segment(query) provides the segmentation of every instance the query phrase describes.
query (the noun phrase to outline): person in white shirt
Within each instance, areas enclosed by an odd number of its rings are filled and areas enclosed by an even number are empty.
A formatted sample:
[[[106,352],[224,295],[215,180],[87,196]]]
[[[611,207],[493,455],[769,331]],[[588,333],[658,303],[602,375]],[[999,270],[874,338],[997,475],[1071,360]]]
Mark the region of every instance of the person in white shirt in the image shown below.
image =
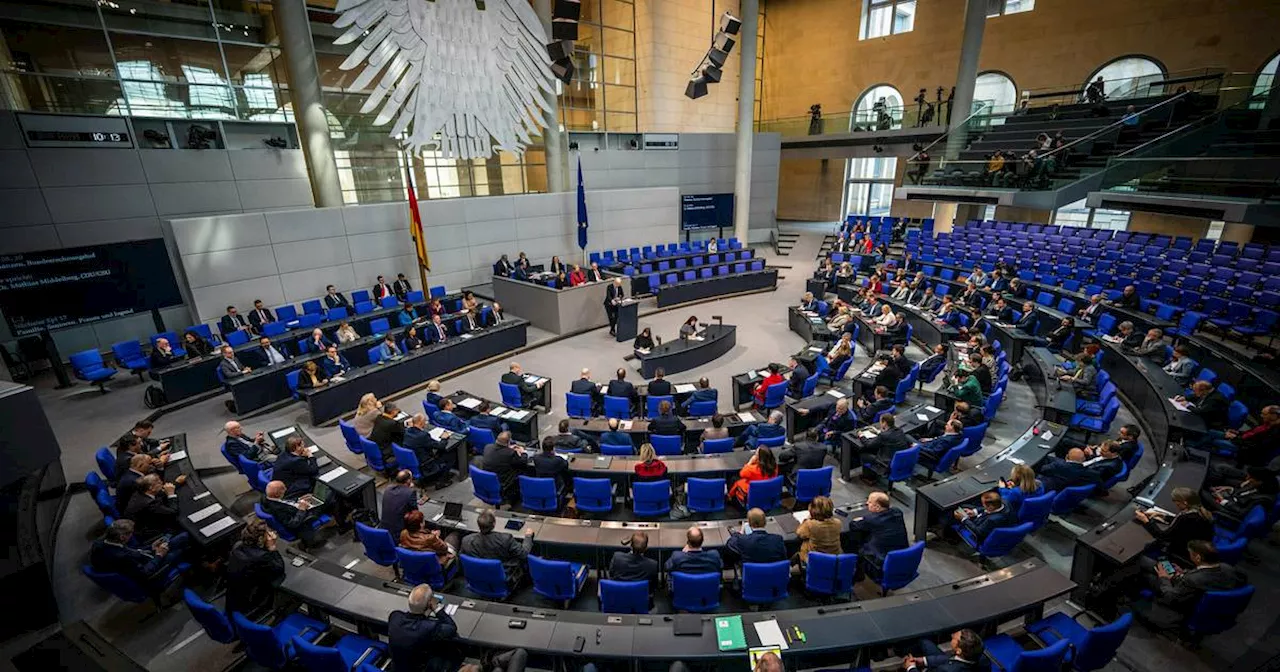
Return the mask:
[[[349,324],[343,320],[340,325],[336,333],[337,339],[339,343],[348,343],[359,339],[360,337],[357,331]]]
[[[1197,364],[1189,355],[1189,351],[1183,343],[1174,347],[1172,358],[1162,369],[1180,385],[1188,385],[1197,368]]]
[[[707,248],[707,252],[713,254],[718,253],[718,242],[716,238],[711,238],[708,242]]]
[[[261,349],[258,354],[262,359],[265,367],[283,363],[288,359],[272,343],[270,338],[264,336],[259,338],[259,344]]]
[[[891,305],[886,304],[881,305],[881,314],[873,318],[873,322],[879,326],[890,327],[897,325],[897,316],[893,313]]]

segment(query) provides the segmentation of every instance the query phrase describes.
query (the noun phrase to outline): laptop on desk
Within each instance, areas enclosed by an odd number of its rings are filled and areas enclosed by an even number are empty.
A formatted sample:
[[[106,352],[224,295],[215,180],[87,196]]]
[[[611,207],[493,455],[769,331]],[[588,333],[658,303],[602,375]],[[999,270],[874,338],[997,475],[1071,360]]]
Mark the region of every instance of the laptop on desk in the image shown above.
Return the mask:
[[[459,502],[446,502],[444,505],[444,510],[441,518],[440,523],[455,527],[462,525],[462,518],[463,504]]]

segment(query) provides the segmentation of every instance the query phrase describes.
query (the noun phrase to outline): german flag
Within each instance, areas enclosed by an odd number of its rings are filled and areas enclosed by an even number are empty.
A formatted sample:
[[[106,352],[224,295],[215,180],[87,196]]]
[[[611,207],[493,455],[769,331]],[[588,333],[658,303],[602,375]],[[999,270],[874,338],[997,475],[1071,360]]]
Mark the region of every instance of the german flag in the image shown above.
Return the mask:
[[[406,186],[408,194],[409,218],[410,233],[413,240],[420,268],[428,272],[430,271],[430,263],[425,241],[423,228],[417,203],[416,190],[413,183],[410,164],[406,162]]]

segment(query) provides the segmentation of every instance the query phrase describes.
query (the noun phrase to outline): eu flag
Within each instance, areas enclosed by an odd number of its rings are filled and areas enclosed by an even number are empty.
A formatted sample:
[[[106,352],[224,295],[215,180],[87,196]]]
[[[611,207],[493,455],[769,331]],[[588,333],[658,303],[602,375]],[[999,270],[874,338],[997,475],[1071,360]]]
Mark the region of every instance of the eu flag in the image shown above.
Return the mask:
[[[577,210],[578,232],[578,244],[581,249],[585,250],[588,243],[588,219],[587,210],[582,172],[581,161],[579,156],[577,168],[578,177],[577,186]]]

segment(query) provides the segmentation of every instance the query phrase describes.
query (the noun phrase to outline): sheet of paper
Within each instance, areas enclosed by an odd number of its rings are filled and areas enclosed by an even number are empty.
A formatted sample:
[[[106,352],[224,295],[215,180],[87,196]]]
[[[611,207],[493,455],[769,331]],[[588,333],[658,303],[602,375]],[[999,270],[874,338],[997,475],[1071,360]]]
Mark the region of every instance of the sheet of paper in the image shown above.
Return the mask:
[[[1048,441],[1052,439],[1054,435],[1051,431],[1045,430],[1041,435],[1041,440]]]
[[[347,472],[347,468],[339,466],[319,476],[319,480],[320,480],[326,483],[330,483]]]
[[[326,466],[332,462],[332,461],[328,456],[322,455],[317,458],[317,465],[321,467]]]
[[[473,334],[471,333],[465,333],[458,337],[464,340],[472,338]]]
[[[802,523],[810,518],[810,513],[806,510],[801,511],[797,511],[793,513],[794,518],[799,522]]]
[[[808,351],[817,353],[821,353],[823,349],[820,347],[810,347],[809,346]]]
[[[930,412],[931,413],[935,413],[940,412],[941,409],[938,408],[931,405],[927,406],[926,405],[926,410]]]
[[[647,348],[638,348],[640,349],[636,349],[636,352],[640,354],[646,355],[650,354],[651,350]]]
[[[633,421],[629,420],[625,420],[620,423],[620,427],[623,431],[627,431],[631,430],[633,425]]]
[[[753,624],[759,638],[762,646],[775,646],[786,651],[789,647],[778,623],[775,619],[765,621],[759,621]]]
[[[445,428],[439,427],[435,427],[428,432],[429,436],[436,441],[441,441],[448,432]]]
[[[533,411],[525,410],[513,410],[508,413],[506,417],[512,420],[521,421],[530,415]]]
[[[770,370],[764,369],[766,370],[761,370],[757,372],[761,377],[766,377],[770,374]]]
[[[753,414],[749,411],[737,413],[737,416],[741,422],[756,422]]]
[[[694,384],[677,384],[674,388],[674,392],[681,394],[691,393],[695,391],[696,388]]]
[[[345,382],[346,378],[340,375],[334,375],[329,379],[331,384],[341,382]]]
[[[458,610],[459,606],[457,603],[447,603],[444,608],[446,614],[450,616],[455,615]]]
[[[458,402],[458,405],[468,409],[474,410],[479,407],[482,403],[480,399],[472,398],[468,398]]]
[[[758,377],[760,377],[758,372],[754,371],[747,373],[747,376],[749,380],[753,380],[757,378]]]
[[[204,508],[189,514],[188,518],[191,523],[197,523],[219,512],[222,508],[220,504],[214,503]]]
[[[494,416],[501,417],[507,412],[506,408],[502,406],[498,406],[490,409],[489,414]]]
[[[826,394],[832,396],[836,397],[837,399],[846,397],[846,395],[840,391],[836,389],[832,388],[827,391]]]
[[[200,533],[205,536],[211,536],[234,525],[236,521],[228,515],[200,529]]]
[[[924,414],[920,413],[917,413],[916,416],[919,421],[923,422],[927,422],[928,420],[928,416]]]
[[[188,456],[186,451],[178,451],[169,454],[169,462],[175,462],[184,459]]]
[[[319,448],[315,445],[307,446],[308,456],[313,457],[319,452]]]
[[[295,427],[289,427],[271,433],[271,437],[274,439],[281,439],[290,435],[295,432]]]

